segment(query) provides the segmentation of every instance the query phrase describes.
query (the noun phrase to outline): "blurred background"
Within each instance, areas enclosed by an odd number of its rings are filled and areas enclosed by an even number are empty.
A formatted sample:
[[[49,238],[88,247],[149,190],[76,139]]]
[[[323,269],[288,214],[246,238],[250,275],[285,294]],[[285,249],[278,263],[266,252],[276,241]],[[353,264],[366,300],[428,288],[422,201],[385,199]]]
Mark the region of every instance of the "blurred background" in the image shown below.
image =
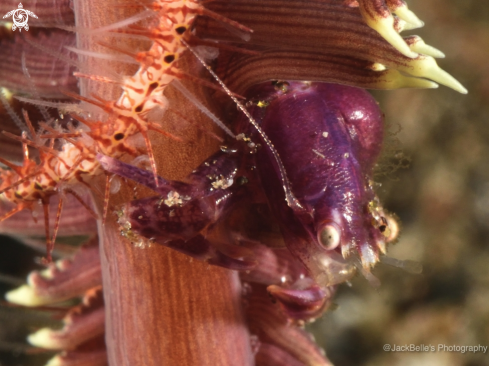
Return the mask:
[[[445,87],[434,90],[405,90],[373,92],[385,114],[392,135],[388,143],[401,150],[410,161],[407,167],[378,178],[382,185],[379,192],[385,207],[400,218],[402,230],[399,242],[389,248],[389,257],[419,261],[423,266],[423,274],[416,275],[381,264],[373,272],[382,282],[381,288],[372,288],[364,278],[356,278],[350,287],[343,285],[336,296],[336,308],[308,328],[336,366],[365,365],[423,366],[427,365],[462,366],[489,365],[489,353],[431,352],[384,352],[383,345],[424,345],[489,346],[489,31],[489,2],[473,0],[408,0],[409,7],[426,23],[424,28],[402,34],[419,34],[427,43],[445,52],[447,58],[438,61],[440,66],[460,81],[469,91],[469,95],[461,95]],[[0,365],[38,365],[52,355],[38,354],[25,346],[25,335],[53,322],[49,314],[2,306],[0,310]],[[39,256],[36,251],[0,236],[0,298],[8,290],[21,284]]]
[[[337,308],[309,327],[336,366],[370,365],[428,366],[432,365],[455,366],[489,365],[489,353],[431,352],[383,352],[383,344],[410,345],[478,345],[489,346],[489,2],[473,0],[409,0],[408,5],[425,23],[425,27],[405,33],[419,35],[429,44],[443,51],[447,58],[438,60],[438,64],[462,83],[469,91],[469,95],[461,95],[444,87],[434,90],[406,90],[373,92],[386,116],[386,120],[395,135],[390,138],[410,160],[409,166],[379,179],[382,184],[379,193],[386,208],[400,217],[402,229],[398,243],[389,248],[389,256],[400,259],[412,259],[423,264],[423,274],[412,275],[400,269],[380,264],[373,272],[382,282],[380,289],[371,288],[364,278],[356,278],[351,287],[343,285],[336,297]]]

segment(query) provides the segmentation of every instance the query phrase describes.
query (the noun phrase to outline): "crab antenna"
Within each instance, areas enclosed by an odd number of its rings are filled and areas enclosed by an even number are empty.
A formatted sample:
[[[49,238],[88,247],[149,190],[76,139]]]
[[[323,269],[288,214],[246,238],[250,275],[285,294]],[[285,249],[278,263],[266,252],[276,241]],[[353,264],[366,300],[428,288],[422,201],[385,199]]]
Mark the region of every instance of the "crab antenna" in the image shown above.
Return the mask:
[[[226,85],[204,60],[193,50],[185,40],[181,39],[181,41],[197,59],[208,71],[212,76],[221,86],[236,105],[245,115],[260,135],[263,140],[270,149],[273,156],[277,163],[285,193],[288,206],[302,212],[306,211],[305,210],[293,193],[283,164],[277,151],[268,137],[241,102],[236,98]]]

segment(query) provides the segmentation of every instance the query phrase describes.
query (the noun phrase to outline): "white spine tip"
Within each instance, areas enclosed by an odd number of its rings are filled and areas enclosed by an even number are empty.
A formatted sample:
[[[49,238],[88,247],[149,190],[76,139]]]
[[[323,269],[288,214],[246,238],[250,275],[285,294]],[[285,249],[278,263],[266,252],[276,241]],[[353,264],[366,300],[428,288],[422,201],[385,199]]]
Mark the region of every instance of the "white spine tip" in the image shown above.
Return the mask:
[[[410,49],[415,52],[426,55],[436,58],[445,58],[445,54],[441,51],[432,46],[426,44],[420,37],[416,37],[416,39],[414,43],[410,44]]]
[[[400,33],[404,31],[407,31],[416,29],[420,28],[410,23],[406,22],[402,19],[398,21],[398,32]]]
[[[414,52],[408,52],[404,50],[402,50],[398,48],[398,52],[399,51],[404,55],[409,58],[414,59],[418,57],[419,55],[418,53]]]
[[[9,101],[11,101],[13,96],[13,93],[8,89],[4,87],[1,87],[0,89],[0,93],[3,93],[4,97]]]
[[[40,298],[36,296],[33,288],[28,285],[23,285],[18,288],[10,291],[5,294],[5,299],[10,302],[14,304],[26,306],[31,307],[42,305],[43,303]]]
[[[459,82],[453,77],[442,69],[438,69],[438,73],[433,73],[433,79],[441,84],[443,84],[448,87],[462,94],[467,94],[468,90]]]
[[[59,343],[53,336],[54,331],[49,328],[43,328],[32,334],[27,337],[27,341],[32,345],[36,347],[47,349],[56,350],[60,349]]]
[[[468,90],[460,84],[460,89],[458,90],[456,90],[462,94],[468,94]]]
[[[376,62],[377,63],[374,63],[371,67],[372,70],[375,71],[379,71],[377,72],[383,71],[387,69],[385,65],[381,64]]]
[[[414,13],[407,8],[407,6],[402,6],[394,10],[395,14],[401,19],[410,24],[412,29],[420,28],[424,26],[424,22],[417,17]]]
[[[374,266],[378,261],[378,257],[376,252],[367,244],[360,246],[361,262],[362,262],[363,268],[368,270]]]
[[[386,254],[387,251],[386,244],[384,241],[379,241],[378,243],[377,241],[377,246],[382,254]]]
[[[459,82],[452,76],[438,66],[434,58],[427,55],[411,61],[410,65],[398,69],[402,71],[415,76],[423,78],[427,78],[453,89],[458,92],[463,94],[467,94],[467,89]]]
[[[56,355],[58,356],[56,356],[52,358],[47,362],[45,366],[62,366],[63,364],[63,362],[60,356]]]
[[[376,31],[390,44],[401,53],[407,57],[412,58],[418,57],[417,53],[412,51],[398,32],[395,28],[394,23],[394,17],[390,16],[386,18],[371,18],[367,16],[365,19],[367,23],[370,27]],[[403,20],[400,26],[399,30],[400,32],[405,25]]]

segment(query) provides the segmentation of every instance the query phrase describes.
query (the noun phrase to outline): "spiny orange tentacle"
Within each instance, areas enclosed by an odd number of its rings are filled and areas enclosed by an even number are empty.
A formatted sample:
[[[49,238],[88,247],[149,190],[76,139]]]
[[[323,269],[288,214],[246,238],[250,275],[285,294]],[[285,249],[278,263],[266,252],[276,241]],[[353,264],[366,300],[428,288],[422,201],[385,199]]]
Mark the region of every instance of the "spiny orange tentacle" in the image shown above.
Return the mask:
[[[53,134],[47,134],[39,135],[40,138],[49,139],[63,139],[70,138],[79,137],[83,134],[79,133],[57,133]]]
[[[27,146],[31,146],[43,151],[49,154],[54,156],[58,156],[58,152],[52,149],[45,146],[40,145],[33,141],[26,139],[28,138],[17,136],[7,131],[2,131],[2,134],[14,140],[21,142],[25,145],[24,150],[24,156],[25,160],[29,160],[29,154],[27,148]]]
[[[13,164],[7,160],[3,158],[0,157],[0,163],[4,164],[5,165],[14,171],[18,174],[20,174],[21,170],[21,167]]]
[[[79,116],[78,116],[71,114],[70,113],[70,117],[71,117],[76,120],[80,122],[88,127],[92,129],[94,125],[98,124],[95,122],[89,121]]]
[[[121,86],[125,86],[125,83],[121,81],[114,80],[103,76],[84,74],[79,72],[75,72],[72,74],[76,77],[80,78],[84,78],[99,82],[101,82],[109,84],[113,84]],[[141,92],[141,94],[144,90],[143,89],[139,89],[133,88],[136,92]]]
[[[83,200],[76,192],[68,188],[64,190],[67,193],[71,194],[82,206],[86,208],[89,213],[96,219],[100,218],[98,216],[89,205],[85,202]]]
[[[169,133],[161,128],[158,124],[154,123],[148,123],[148,130],[152,130],[157,132],[165,136],[177,141],[183,141],[181,138]]]
[[[22,113],[25,121],[32,137],[35,140],[37,135],[34,128],[27,113],[28,112],[23,109],[22,108]]]
[[[110,108],[107,106],[103,104],[98,103],[98,102],[93,100],[89,98],[84,97],[78,94],[63,90],[62,93],[74,99],[78,100],[83,101],[101,108],[102,109],[107,112],[110,112]]]
[[[63,133],[56,130],[48,125],[44,122],[40,122],[39,125],[45,130],[49,132],[51,132],[51,134],[44,134],[39,136],[39,138],[54,139],[64,139],[78,137],[82,136],[81,132],[77,132]]]
[[[255,53],[230,46],[221,46],[198,40],[189,33],[197,16],[204,15],[226,24],[242,32],[251,33],[252,29],[204,8],[204,2],[197,0],[156,0],[146,3],[120,5],[146,8],[146,12],[151,9],[156,13],[147,27],[132,24],[107,32],[131,34],[146,37],[154,42],[148,51],[135,53],[104,42],[98,42],[105,47],[133,58],[141,65],[135,76],[119,80],[107,77],[76,72],[74,76],[104,83],[119,85],[123,90],[119,99],[108,101],[96,95],[87,97],[65,90],[61,92],[74,100],[87,103],[99,108],[107,114],[105,121],[91,120],[83,114],[72,112],[77,105],[70,105],[70,117],[84,125],[79,129],[70,125],[64,129],[52,128],[49,121],[40,122],[42,131],[37,134],[26,112],[22,111],[32,140],[26,139],[27,135],[24,131],[20,137],[4,131],[6,136],[22,143],[24,152],[23,166],[17,166],[0,158],[0,162],[13,170],[0,171],[0,195],[18,206],[0,218],[3,220],[26,208],[33,210],[37,202],[41,202],[44,209],[47,252],[46,260],[50,261],[55,239],[58,231],[63,201],[61,196],[58,206],[53,235],[49,235],[49,218],[47,208],[50,197],[63,192],[71,194],[96,218],[95,212],[70,188],[74,183],[89,186],[89,179],[104,173],[95,157],[98,152],[116,158],[130,155],[137,156],[143,150],[134,146],[130,138],[138,134],[143,137],[156,185],[158,185],[156,162],[148,134],[151,130],[178,141],[183,140],[166,131],[158,124],[148,120],[148,114],[154,107],[164,111],[169,108],[163,93],[172,80],[185,78],[219,91],[224,91],[221,87],[195,76],[187,74],[178,69],[178,61],[183,53],[187,52],[186,41],[224,48],[238,52]],[[110,176],[106,176],[103,219],[105,221],[108,210],[110,189]],[[39,165],[29,159],[28,145],[38,150],[40,158]],[[59,148],[55,148],[55,139],[65,143]],[[207,130],[213,137],[220,139]],[[177,111],[171,110],[179,115],[185,120]]]
[[[25,182],[30,180],[42,174],[40,171],[39,171],[32,174],[30,174],[12,184],[7,187],[6,187],[1,190],[0,189],[0,194],[2,194],[8,191],[9,191]]]
[[[109,49],[126,55],[136,60],[138,59],[138,54],[136,53],[131,52],[120,47],[117,47],[108,43],[101,41],[96,42],[96,43],[104,47]]]
[[[1,222],[7,219],[12,216],[18,212],[19,212],[26,208],[24,205],[19,204],[13,209],[2,216],[0,218],[0,222]]]

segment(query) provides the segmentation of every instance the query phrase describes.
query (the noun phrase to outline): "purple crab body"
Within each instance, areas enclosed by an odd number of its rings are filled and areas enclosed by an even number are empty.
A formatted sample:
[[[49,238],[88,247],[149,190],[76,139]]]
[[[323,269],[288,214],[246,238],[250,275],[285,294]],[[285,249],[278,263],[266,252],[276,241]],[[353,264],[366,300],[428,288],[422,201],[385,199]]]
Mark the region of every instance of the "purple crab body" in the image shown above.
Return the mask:
[[[292,82],[275,85],[270,84],[256,87],[249,95],[258,95],[253,100],[252,114],[275,147],[283,165],[293,194],[299,202],[302,209],[288,206],[284,198],[284,191],[276,164],[266,148],[257,150],[256,161],[260,180],[270,205],[280,224],[288,248],[301,259],[316,280],[326,285],[344,281],[352,270],[352,263],[346,264],[334,253],[339,250],[345,259],[358,251],[364,267],[368,269],[377,262],[379,249],[384,250],[386,220],[378,206],[378,200],[371,186],[370,176],[381,149],[383,137],[383,117],[376,102],[369,93],[361,89],[333,84]],[[252,131],[243,117],[239,124],[246,131]]]
[[[280,301],[286,312],[293,318],[310,318],[322,312],[334,286],[351,278],[358,268],[368,275],[371,267],[378,261],[379,253],[385,251],[385,242],[389,241],[389,223],[373,190],[370,175],[380,152],[383,138],[383,116],[373,98],[362,89],[332,84],[295,82],[270,82],[253,87],[248,93],[247,107],[256,123],[254,127],[244,115],[235,124],[237,139],[204,162],[188,176],[185,182],[167,181],[160,177],[158,188],[151,173],[104,156],[98,158],[106,170],[145,185],[157,192],[159,196],[133,201],[125,205],[120,215],[122,231],[129,239],[144,237],[210,263],[233,269],[265,272],[254,266],[261,261],[256,251],[280,258],[281,254],[266,241],[247,238],[246,234],[226,226],[228,214],[242,206],[267,203],[268,212],[281,231],[282,241],[299,264],[284,272],[267,270],[266,278],[281,278],[269,282],[271,294]]]

